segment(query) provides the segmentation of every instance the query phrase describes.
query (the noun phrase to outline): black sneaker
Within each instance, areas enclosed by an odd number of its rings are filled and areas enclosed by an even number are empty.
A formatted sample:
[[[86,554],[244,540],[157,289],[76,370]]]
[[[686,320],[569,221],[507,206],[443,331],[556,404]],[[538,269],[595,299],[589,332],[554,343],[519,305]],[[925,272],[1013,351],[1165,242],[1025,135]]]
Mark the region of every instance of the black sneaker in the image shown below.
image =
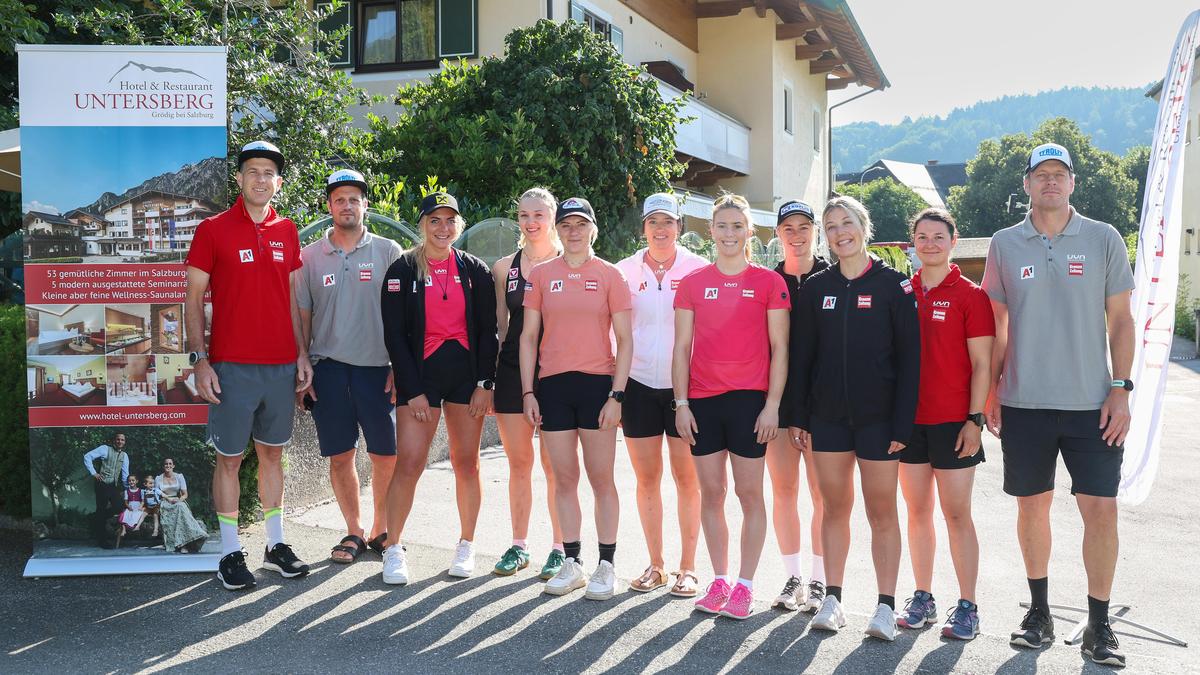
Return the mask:
[[[1031,607],[1026,614],[1021,624],[1021,630],[1011,634],[1010,644],[1036,649],[1045,644],[1053,642],[1054,636],[1053,621],[1046,610]]]
[[[245,562],[245,553],[241,551],[235,551],[222,557],[218,566],[217,576],[225,588],[229,590],[244,590],[253,588],[257,583],[254,575],[249,570]]]
[[[1108,622],[1094,627],[1090,625],[1085,628],[1082,638],[1081,650],[1084,655],[1091,657],[1092,661],[1099,664],[1124,667],[1126,663],[1125,657],[1120,650],[1117,639]]]
[[[301,562],[288,545],[283,543],[279,543],[270,549],[265,551],[262,567],[277,572],[286,578],[302,577],[308,574],[310,570],[308,565]]]

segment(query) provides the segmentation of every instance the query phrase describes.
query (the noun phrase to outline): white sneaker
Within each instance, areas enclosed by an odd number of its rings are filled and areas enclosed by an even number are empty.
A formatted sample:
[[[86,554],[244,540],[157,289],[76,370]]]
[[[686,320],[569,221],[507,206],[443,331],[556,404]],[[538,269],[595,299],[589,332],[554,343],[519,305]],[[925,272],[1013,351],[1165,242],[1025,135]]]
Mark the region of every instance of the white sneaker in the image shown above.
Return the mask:
[[[868,636],[887,641],[894,641],[897,633],[897,629],[894,609],[885,604],[880,603],[871,619],[865,632]]]
[[[409,574],[404,547],[399,544],[395,544],[385,549],[383,555],[383,581],[387,584],[397,585],[408,583]]]
[[[835,632],[846,625],[846,618],[840,603],[834,596],[828,594],[823,601],[820,609],[810,623],[810,627],[815,630],[831,631]]]
[[[611,562],[601,561],[590,579],[585,591],[585,598],[593,600],[607,600],[613,598],[615,585],[615,571]]]
[[[812,580],[808,586],[808,593],[807,598],[803,603],[800,610],[807,613],[815,613],[820,609],[825,597],[825,587],[823,582]]]
[[[452,577],[463,578],[468,578],[473,574],[475,563],[475,555],[473,543],[465,540],[460,540],[456,548],[453,561],[448,571],[448,575]]]
[[[567,558],[557,574],[544,584],[543,593],[559,596],[565,595],[587,585],[587,579],[580,565],[572,558]]]
[[[773,602],[771,607],[779,607],[789,611],[795,611],[800,608],[804,600],[801,596],[806,592],[806,588],[801,578],[792,575],[787,581],[781,592]]]

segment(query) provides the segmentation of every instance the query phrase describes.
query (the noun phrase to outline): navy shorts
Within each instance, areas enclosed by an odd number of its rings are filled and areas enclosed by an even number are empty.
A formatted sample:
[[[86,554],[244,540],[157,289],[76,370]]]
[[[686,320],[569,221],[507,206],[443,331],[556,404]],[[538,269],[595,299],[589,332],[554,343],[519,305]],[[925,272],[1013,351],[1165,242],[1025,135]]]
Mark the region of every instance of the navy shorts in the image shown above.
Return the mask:
[[[1072,480],[1071,493],[1102,497],[1116,497],[1120,485],[1123,445],[1109,446],[1102,438],[1103,430],[1099,428],[1100,410],[1074,411],[1017,408],[1001,406],[1001,438],[1004,461],[1004,492],[1014,496],[1034,496],[1054,489],[1058,454],[1062,455],[1063,461]]]
[[[631,378],[627,382],[622,410],[622,423],[623,433],[626,438],[658,438],[664,434],[673,438],[679,438],[675,423],[675,412],[670,408],[674,398],[672,389],[653,389]]]
[[[900,460],[900,453],[888,454],[888,449],[892,441],[892,430],[890,422],[880,422],[852,427],[847,424],[839,422],[829,422],[813,417],[810,421],[811,447],[814,452],[852,452],[860,459],[876,461]]]
[[[929,425],[915,424],[911,440],[900,453],[900,462],[908,464],[930,464],[933,469],[957,469],[974,467],[985,460],[983,447],[972,457],[960,458],[955,450],[958,436],[964,425],[961,421]],[[969,421],[965,424],[974,424]]]
[[[607,401],[612,385],[613,376],[570,371],[539,379],[536,394],[542,419],[541,430],[546,431],[599,430],[599,414]]]
[[[356,449],[360,426],[370,454],[391,456],[396,454],[396,437],[391,394],[384,392],[390,367],[357,366],[330,359],[322,359],[314,365],[313,386],[316,398],[311,411],[317,432],[321,456],[330,457]]]
[[[724,450],[743,458],[754,459],[765,457],[766,444],[758,442],[754,426],[765,405],[766,397],[765,392],[754,390],[736,390],[709,397],[690,399],[689,404],[696,423],[695,444],[691,448],[692,456],[705,456]]]

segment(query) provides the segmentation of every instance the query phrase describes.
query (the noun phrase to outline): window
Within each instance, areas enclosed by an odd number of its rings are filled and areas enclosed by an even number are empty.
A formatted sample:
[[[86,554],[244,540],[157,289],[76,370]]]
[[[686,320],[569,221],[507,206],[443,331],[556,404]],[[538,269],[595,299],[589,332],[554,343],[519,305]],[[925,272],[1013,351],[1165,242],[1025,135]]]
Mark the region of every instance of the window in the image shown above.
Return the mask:
[[[477,56],[477,0],[362,0],[358,2],[346,1],[342,8],[321,23],[321,29],[330,34],[352,23],[343,44],[339,45],[341,54],[331,65],[355,68],[366,72],[436,67],[439,59]],[[316,7],[325,8],[329,1],[315,3]]]
[[[347,0],[342,5],[337,11],[321,22],[320,26],[321,30],[327,33],[332,33],[345,27],[349,23],[351,3]],[[352,66],[352,41],[348,30],[339,46],[340,55],[336,57],[331,57],[331,66]],[[333,3],[327,2],[316,2],[314,8],[318,10],[325,10]]]
[[[576,0],[571,0],[569,10],[569,18],[585,24],[588,28],[599,34],[612,43],[618,53],[623,53],[623,32],[614,26],[611,18],[599,16],[599,12],[585,6]]]
[[[789,134],[794,134],[793,93],[792,85],[786,84],[783,87],[783,127],[785,132]]]
[[[813,151],[820,152],[821,148],[821,139],[823,131],[822,115],[821,110],[814,108],[812,117],[813,121],[812,128]]]
[[[361,65],[409,64],[436,61],[435,42],[436,13],[435,0],[400,0],[396,2],[361,3]]]

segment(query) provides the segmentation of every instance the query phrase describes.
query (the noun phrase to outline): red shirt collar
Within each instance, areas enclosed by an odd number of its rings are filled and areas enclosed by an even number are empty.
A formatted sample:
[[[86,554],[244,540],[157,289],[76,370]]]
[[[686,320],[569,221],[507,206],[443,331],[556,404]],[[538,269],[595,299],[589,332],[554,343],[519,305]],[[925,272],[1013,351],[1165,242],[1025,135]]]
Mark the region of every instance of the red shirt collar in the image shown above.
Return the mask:
[[[250,216],[244,203],[243,196],[239,194],[231,210],[246,221],[257,227],[265,227],[272,224],[279,219],[279,218],[272,206],[268,205],[264,220],[260,223],[255,223]]]
[[[960,268],[956,264],[951,263],[949,272],[939,285],[930,291],[942,288],[948,288],[958,282],[962,276]],[[924,287],[920,277],[923,270],[918,270],[914,276],[915,285],[918,291],[924,292]]]

